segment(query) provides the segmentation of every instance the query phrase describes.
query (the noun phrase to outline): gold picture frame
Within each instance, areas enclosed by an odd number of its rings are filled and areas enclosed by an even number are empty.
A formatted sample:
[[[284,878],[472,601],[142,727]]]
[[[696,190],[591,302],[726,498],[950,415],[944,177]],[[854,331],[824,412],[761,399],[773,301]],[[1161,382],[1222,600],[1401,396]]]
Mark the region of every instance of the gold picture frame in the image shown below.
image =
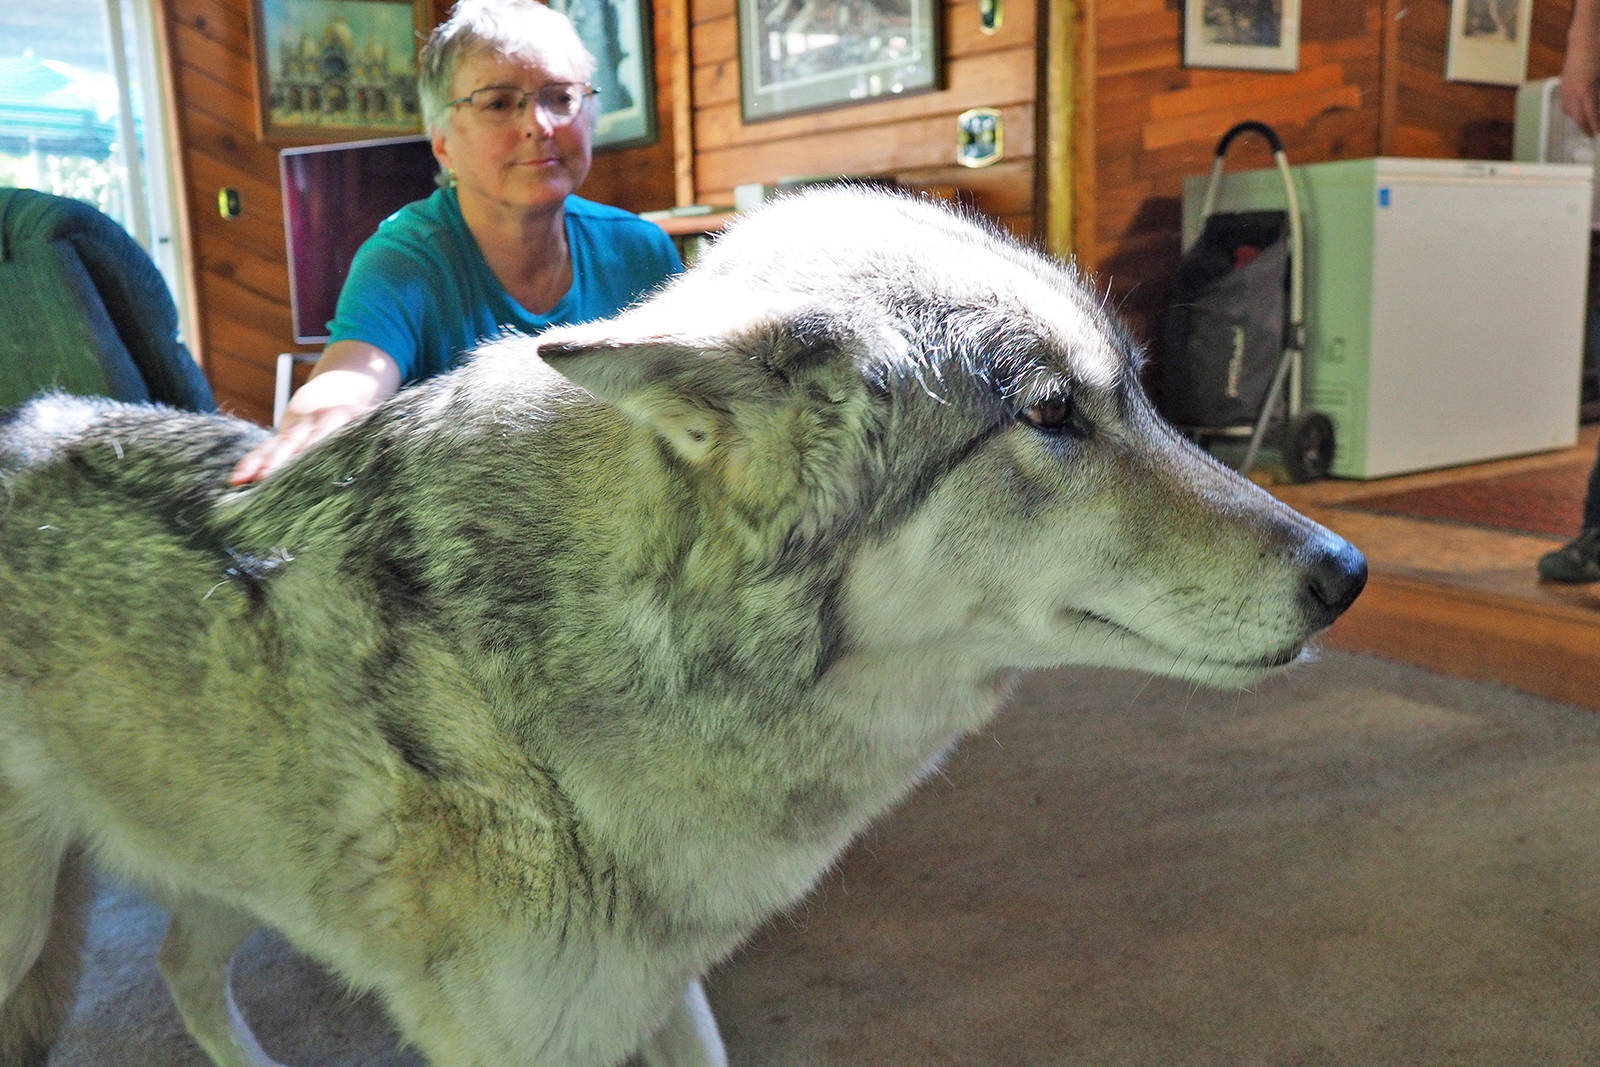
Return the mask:
[[[417,94],[417,57],[421,42],[431,26],[430,0],[253,0],[251,38],[256,79],[258,138],[276,141],[339,140],[415,133],[423,129]]]

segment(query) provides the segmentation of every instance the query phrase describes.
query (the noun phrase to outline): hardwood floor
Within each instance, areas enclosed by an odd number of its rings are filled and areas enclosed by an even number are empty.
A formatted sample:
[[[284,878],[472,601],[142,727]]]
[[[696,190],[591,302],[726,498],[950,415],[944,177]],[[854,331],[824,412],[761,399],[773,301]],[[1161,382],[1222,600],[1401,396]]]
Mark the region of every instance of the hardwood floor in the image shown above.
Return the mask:
[[[1352,541],[1368,555],[1371,578],[1364,596],[1328,634],[1329,645],[1367,652],[1451,674],[1500,683],[1535,694],[1600,710],[1600,585],[1562,586],[1539,582],[1534,568],[1537,557],[1560,544],[1562,539],[1508,532],[1459,522],[1405,518],[1342,510],[1340,502],[1381,490],[1420,488],[1454,480],[1520,472],[1595,457],[1600,427],[1587,426],[1574,449],[1375,481],[1332,480],[1306,485],[1268,485],[1276,495]]]

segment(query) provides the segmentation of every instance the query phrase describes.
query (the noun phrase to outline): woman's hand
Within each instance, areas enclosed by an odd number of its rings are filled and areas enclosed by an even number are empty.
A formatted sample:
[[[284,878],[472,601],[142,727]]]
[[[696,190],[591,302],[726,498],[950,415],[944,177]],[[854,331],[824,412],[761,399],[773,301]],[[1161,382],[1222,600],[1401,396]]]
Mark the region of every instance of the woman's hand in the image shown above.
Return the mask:
[[[301,415],[286,408],[283,418],[272,437],[246,454],[230,474],[229,485],[239,486],[265,478],[293,457],[329,435],[344,425],[370,410],[372,406],[346,405],[327,406]]]
[[[240,486],[261,480],[310,447],[372,409],[399,389],[400,375],[396,362],[379,348],[363,342],[341,341],[331,344],[320,357],[305,385],[292,397],[273,436],[247,453],[229,475],[229,485]]]

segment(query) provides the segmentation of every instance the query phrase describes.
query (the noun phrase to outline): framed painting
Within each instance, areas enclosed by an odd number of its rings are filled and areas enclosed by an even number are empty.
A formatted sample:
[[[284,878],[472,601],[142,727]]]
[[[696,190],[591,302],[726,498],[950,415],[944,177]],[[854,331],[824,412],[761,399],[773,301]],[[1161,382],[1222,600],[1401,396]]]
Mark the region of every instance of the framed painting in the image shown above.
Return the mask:
[[[820,3],[809,0],[737,0],[742,116],[748,122],[937,89],[940,85],[940,5],[933,0],[882,0],[859,4]]]
[[[1520,86],[1526,79],[1533,0],[1452,0],[1445,75],[1448,80]]]
[[[1298,48],[1300,32],[1300,0],[1184,0],[1184,65],[1190,67],[1292,71],[1298,69]]]
[[[596,149],[618,149],[651,144],[658,138],[653,53],[653,31],[650,5],[640,0],[547,0],[552,8],[568,16],[598,66],[592,83],[599,91],[597,101],[600,111],[593,144]]]
[[[257,87],[258,135],[265,140],[312,140],[386,136],[420,131],[422,125],[416,85],[418,49],[430,22],[429,0],[252,0],[252,44]]]

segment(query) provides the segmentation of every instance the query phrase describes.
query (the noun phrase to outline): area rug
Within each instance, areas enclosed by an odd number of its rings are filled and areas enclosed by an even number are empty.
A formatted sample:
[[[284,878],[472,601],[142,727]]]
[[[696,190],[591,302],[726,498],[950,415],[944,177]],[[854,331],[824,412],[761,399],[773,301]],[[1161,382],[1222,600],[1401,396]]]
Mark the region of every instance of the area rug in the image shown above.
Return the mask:
[[[1462,523],[1477,526],[1564,538],[1572,537],[1579,528],[1583,501],[1591,462],[1586,459],[1512,474],[1473,478],[1425,488],[1377,493],[1348,499],[1337,505],[1342,509]]]
[[[747,1067],[1146,1067],[1237,1067],[1249,1065],[1476,1067],[1597,1063],[1600,977],[1600,715],[1507,690],[1330,649],[1317,660],[1236,693],[1117,672],[1059,671],[1029,676],[995,722],[959,747],[907,802],[872,826],[800,908],[773,921],[709,980],[707,988],[733,1063]],[[48,1067],[210,1067],[184,1030],[156,969],[164,915],[125,889],[101,896],[77,1006]],[[245,945],[233,970],[236,996],[270,1056],[294,1067],[422,1067],[399,1049],[374,1000],[355,998],[276,937],[258,936]]]

